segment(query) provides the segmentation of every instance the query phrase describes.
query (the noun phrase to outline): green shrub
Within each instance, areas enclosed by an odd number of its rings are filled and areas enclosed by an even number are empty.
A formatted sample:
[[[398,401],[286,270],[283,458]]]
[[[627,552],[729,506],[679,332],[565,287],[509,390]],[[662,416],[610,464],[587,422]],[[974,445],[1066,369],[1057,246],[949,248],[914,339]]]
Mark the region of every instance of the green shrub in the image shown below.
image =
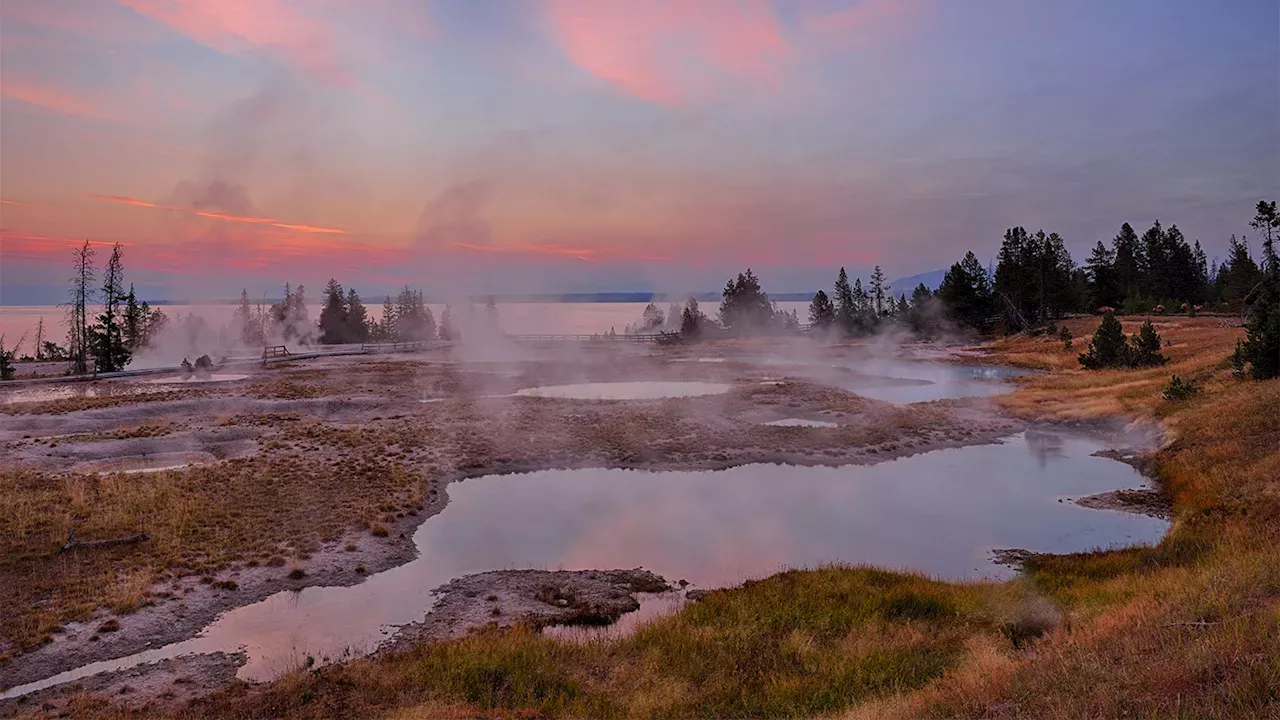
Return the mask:
[[[1272,280],[1252,309],[1252,313],[1246,324],[1246,339],[1239,341],[1232,357],[1232,363],[1238,376],[1245,376],[1246,372],[1255,379],[1262,380],[1280,377],[1280,277]]]
[[[1061,328],[1058,334],[1059,339],[1062,340],[1064,351],[1068,351],[1071,349],[1073,342],[1073,337],[1068,328],[1064,324]]]
[[[1134,335],[1131,339],[1129,363],[1131,367],[1144,367],[1162,365],[1167,361],[1161,352],[1161,340],[1149,319],[1142,324],[1139,333]]]
[[[1121,324],[1112,312],[1105,314],[1087,347],[1086,352],[1080,354],[1078,358],[1081,365],[1087,369],[1097,369],[1126,366],[1129,364],[1129,349]]]
[[[1178,401],[1187,399],[1199,393],[1201,389],[1189,381],[1184,380],[1175,374],[1170,381],[1163,393],[1163,398],[1167,401]]]
[[[1145,321],[1137,334],[1126,340],[1121,324],[1112,313],[1107,312],[1084,353],[1079,355],[1079,362],[1085,369],[1097,369],[1121,367],[1135,368],[1162,365],[1167,361],[1160,351],[1161,339],[1149,320]],[[1064,338],[1064,345],[1069,347],[1069,338]]]

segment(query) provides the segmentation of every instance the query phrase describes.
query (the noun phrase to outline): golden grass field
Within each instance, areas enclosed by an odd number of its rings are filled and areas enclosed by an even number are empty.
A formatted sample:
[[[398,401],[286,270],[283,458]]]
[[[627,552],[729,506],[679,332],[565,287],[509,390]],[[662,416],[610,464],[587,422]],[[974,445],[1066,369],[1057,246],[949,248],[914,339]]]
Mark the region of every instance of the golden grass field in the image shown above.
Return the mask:
[[[1068,351],[1055,339],[1018,336],[991,343],[991,361],[1052,371],[1022,379],[1020,389],[1000,400],[1006,413],[1038,420],[1158,419],[1172,438],[1154,457],[1154,473],[1174,504],[1174,526],[1160,546],[1033,558],[1024,577],[1008,582],[943,583],[916,576],[855,567],[792,571],[714,594],[623,639],[582,644],[559,642],[530,631],[492,632],[315,670],[300,670],[261,689],[237,686],[184,709],[125,711],[100,698],[79,697],[71,705],[72,716],[222,718],[634,717],[639,718],[815,716],[853,718],[1255,718],[1280,717],[1280,381],[1256,382],[1233,378],[1227,359],[1242,330],[1220,327],[1218,318],[1155,318],[1169,361],[1165,367],[1127,371],[1083,371],[1075,361],[1098,319],[1080,318],[1066,322],[1077,341]],[[1204,388],[1190,400],[1168,402],[1160,395],[1174,372]],[[176,494],[166,502],[179,526],[189,511]]]

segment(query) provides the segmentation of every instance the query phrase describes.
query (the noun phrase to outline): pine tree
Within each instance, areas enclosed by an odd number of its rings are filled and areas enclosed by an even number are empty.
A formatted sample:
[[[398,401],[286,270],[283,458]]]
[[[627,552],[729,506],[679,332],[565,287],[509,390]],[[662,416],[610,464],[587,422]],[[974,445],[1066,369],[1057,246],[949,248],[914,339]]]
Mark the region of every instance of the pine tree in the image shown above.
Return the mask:
[[[702,336],[707,318],[701,311],[696,297],[690,297],[681,313],[681,324],[680,331],[683,337],[696,340]]]
[[[1280,260],[1275,247],[1276,236],[1280,233],[1280,214],[1277,209],[1277,201],[1259,201],[1256,207],[1256,215],[1250,223],[1251,227],[1260,231],[1263,235],[1262,266],[1269,276],[1280,277]]]
[[[727,329],[740,333],[747,333],[769,329],[775,318],[774,307],[767,294],[762,289],[758,279],[749,267],[745,273],[739,273],[736,279],[731,279],[727,284],[722,294],[722,300],[719,312],[721,324]]]
[[[1078,360],[1085,369],[1097,369],[1127,366],[1129,362],[1129,348],[1121,325],[1113,313],[1107,311],[1087,347],[1086,351],[1078,356]]]
[[[1126,222],[1122,226],[1119,233],[1113,240],[1113,248],[1115,255],[1115,273],[1120,292],[1123,297],[1132,297],[1138,295],[1141,278],[1141,271],[1144,261],[1141,244],[1136,233],[1130,224]]]
[[[1121,302],[1121,291],[1116,269],[1116,253],[1108,248],[1099,240],[1095,246],[1091,255],[1085,266],[1089,281],[1089,304],[1092,310],[1101,307],[1118,307]]]
[[[250,304],[246,289],[242,289],[239,305],[233,316],[233,327],[238,331],[239,341],[246,347],[252,347],[263,345],[262,329],[260,319],[255,313]]]
[[[989,318],[994,314],[994,299],[988,274],[973,252],[969,251],[960,262],[954,264],[947,272],[935,296],[942,304],[945,311],[956,323],[984,331],[989,327]]]
[[[94,250],[87,240],[75,251],[70,293],[71,298],[68,304],[68,323],[69,329],[68,348],[74,374],[86,374],[89,368],[90,340],[87,306],[92,298],[94,291],[92,287],[95,277],[93,265]]]
[[[1133,367],[1144,367],[1162,365],[1167,361],[1161,352],[1161,340],[1150,320],[1146,320],[1140,328],[1140,331],[1131,338],[1131,345],[1129,351],[1129,364]]]
[[[141,348],[145,345],[144,338],[146,320],[141,307],[137,302],[134,286],[130,284],[130,289],[125,298],[125,304],[123,326],[124,339],[126,347],[133,351]]]
[[[1263,274],[1250,254],[1247,241],[1238,241],[1233,234],[1229,241],[1228,257],[1219,268],[1215,284],[1218,296],[1221,301],[1228,304],[1240,304],[1262,280]]]
[[[131,358],[131,353],[124,340],[120,307],[121,303],[126,297],[123,292],[123,270],[120,244],[116,242],[104,271],[101,293],[103,308],[95,327],[91,330],[93,350],[99,371],[112,372],[123,370]]]
[[[336,279],[330,278],[325,290],[325,304],[320,314],[319,325],[321,333],[319,341],[323,344],[340,344],[350,342],[347,336],[348,318],[344,293],[343,289]]]
[[[439,339],[443,341],[452,341],[461,339],[460,334],[455,326],[453,309],[450,304],[446,304],[441,316],[439,327]]]
[[[8,381],[14,379],[16,372],[13,362],[18,350],[17,346],[11,349],[6,349],[4,345],[4,336],[0,334],[0,381]]]
[[[369,324],[367,314],[367,310],[363,304],[355,288],[349,288],[346,300],[347,323],[346,334],[349,342],[363,343],[369,341]]]
[[[824,331],[829,329],[836,321],[836,310],[833,304],[824,291],[820,290],[814,295],[809,308],[808,316],[812,329]]]
[[[43,317],[40,317],[36,328],[35,341],[36,348],[35,353],[35,358],[38,362],[44,359],[45,332],[44,331]]]
[[[389,295],[385,297],[381,318],[379,325],[380,331],[380,339],[385,342],[394,342],[399,341],[398,327],[396,313],[396,307],[393,303],[392,299]]]
[[[885,302],[886,290],[885,277],[880,266],[876,264],[870,279],[870,290],[869,294],[871,304],[875,317],[882,317],[885,313]]]
[[[836,316],[836,321],[839,326],[847,335],[854,332],[857,320],[857,309],[853,291],[844,267],[840,267],[832,298]]]

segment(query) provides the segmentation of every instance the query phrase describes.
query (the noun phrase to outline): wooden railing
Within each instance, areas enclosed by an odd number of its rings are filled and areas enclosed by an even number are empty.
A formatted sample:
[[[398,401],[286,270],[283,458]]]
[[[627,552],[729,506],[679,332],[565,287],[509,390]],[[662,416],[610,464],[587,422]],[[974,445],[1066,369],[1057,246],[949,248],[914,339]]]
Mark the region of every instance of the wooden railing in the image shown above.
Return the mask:
[[[288,357],[290,353],[285,345],[279,345],[275,346],[265,346],[262,355],[263,360],[274,358]]]
[[[361,350],[365,352],[376,353],[411,352],[416,352],[425,348],[429,344],[424,341],[399,341],[401,342],[378,343],[362,343]]]
[[[509,334],[507,338],[519,342],[568,341],[589,342],[621,342],[644,343],[659,341],[670,336],[659,334],[634,334],[630,335],[624,334]]]

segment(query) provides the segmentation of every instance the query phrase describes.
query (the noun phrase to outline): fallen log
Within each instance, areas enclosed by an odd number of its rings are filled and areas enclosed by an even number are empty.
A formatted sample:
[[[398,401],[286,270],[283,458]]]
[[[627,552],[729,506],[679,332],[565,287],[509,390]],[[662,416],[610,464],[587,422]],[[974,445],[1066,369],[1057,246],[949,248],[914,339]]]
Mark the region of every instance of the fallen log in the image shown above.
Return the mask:
[[[74,527],[69,532],[67,543],[62,546],[58,553],[64,553],[78,547],[100,547],[134,543],[146,541],[150,539],[148,535],[144,533],[126,537],[100,540],[85,541],[76,538]]]

